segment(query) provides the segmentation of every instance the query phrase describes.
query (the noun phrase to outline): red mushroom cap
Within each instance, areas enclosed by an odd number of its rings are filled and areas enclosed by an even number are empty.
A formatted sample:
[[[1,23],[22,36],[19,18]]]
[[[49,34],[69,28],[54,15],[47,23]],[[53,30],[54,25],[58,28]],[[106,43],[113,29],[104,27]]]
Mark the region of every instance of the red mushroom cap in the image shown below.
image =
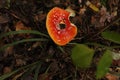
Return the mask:
[[[77,27],[69,21],[69,17],[70,13],[60,8],[56,7],[52,9],[51,9],[47,16],[46,25],[46,26],[48,33],[52,39],[56,44],[61,45],[59,46],[66,45],[68,43],[76,36],[77,32]],[[65,27],[62,29],[61,30],[61,25],[62,23]]]

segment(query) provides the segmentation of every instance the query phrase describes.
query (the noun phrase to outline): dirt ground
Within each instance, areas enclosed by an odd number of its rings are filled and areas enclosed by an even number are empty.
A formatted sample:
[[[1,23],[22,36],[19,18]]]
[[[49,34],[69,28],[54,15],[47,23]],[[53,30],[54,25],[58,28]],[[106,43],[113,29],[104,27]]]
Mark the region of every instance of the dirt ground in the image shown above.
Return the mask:
[[[70,21],[76,25],[78,29],[77,34],[77,36],[70,42],[80,43],[80,44],[89,42],[90,43],[94,42],[110,46],[113,45],[119,45],[117,44],[111,43],[110,41],[103,39],[100,35],[100,33],[107,29],[110,30],[120,33],[120,4],[119,6],[120,0],[89,0],[94,7],[95,5],[95,8],[91,8],[90,5],[86,4],[87,0],[0,0],[0,34],[5,33],[10,31],[29,30],[35,30],[39,31],[44,34],[48,35],[48,33],[46,29],[46,17],[49,11],[54,7],[58,7],[64,9],[68,8],[68,7],[73,10],[73,13],[75,13],[75,17],[70,17]],[[60,47],[53,42],[50,37],[45,41],[41,41],[29,42],[21,43],[16,45],[10,46],[0,52],[0,76],[11,72],[20,68],[28,65],[29,67],[25,68],[26,69],[21,69],[16,73],[12,75],[6,79],[4,80],[33,80],[33,76],[38,73],[38,77],[34,80],[96,80],[95,77],[96,66],[97,62],[102,54],[103,49],[100,48],[96,46],[97,47],[89,46],[96,50],[92,64],[89,69],[77,69],[73,63],[70,57],[71,50],[74,46],[70,44]],[[24,39],[33,38],[40,38],[44,39],[46,37],[32,34],[17,34],[15,35],[10,35],[0,39],[0,47],[2,47],[7,44],[10,43]],[[116,66],[120,66],[120,59],[113,61],[113,63],[110,69],[115,72],[120,72],[120,68],[116,70]],[[117,79],[114,75],[108,74],[103,78],[100,80],[119,80],[117,76]],[[116,48],[115,50],[116,52],[120,52],[120,48]],[[33,64],[33,66],[29,66],[31,64]],[[96,8],[100,10],[96,10],[96,9]]]

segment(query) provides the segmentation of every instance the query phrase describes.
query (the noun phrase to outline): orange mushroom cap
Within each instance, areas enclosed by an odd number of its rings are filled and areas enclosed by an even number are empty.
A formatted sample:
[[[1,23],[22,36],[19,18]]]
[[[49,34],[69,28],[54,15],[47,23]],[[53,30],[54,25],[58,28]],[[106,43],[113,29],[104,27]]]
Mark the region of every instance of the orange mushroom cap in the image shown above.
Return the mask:
[[[76,36],[77,32],[77,27],[69,21],[69,17],[70,13],[60,8],[56,7],[52,9],[51,9],[48,14],[47,17],[46,22],[46,26],[48,33],[52,39],[56,44],[61,45],[59,46],[66,45],[68,43]],[[62,30],[61,28],[61,25],[60,24],[66,25],[65,26]]]

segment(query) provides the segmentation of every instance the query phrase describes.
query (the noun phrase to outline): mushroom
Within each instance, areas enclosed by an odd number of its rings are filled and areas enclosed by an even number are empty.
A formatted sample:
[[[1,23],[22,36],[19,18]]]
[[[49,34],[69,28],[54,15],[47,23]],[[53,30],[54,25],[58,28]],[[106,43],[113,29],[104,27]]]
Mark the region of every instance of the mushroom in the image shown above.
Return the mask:
[[[77,27],[73,24],[71,23],[69,19],[70,13],[63,9],[56,7],[55,7],[49,11],[47,15],[46,24],[46,26],[48,33],[53,41],[58,45],[62,46],[67,44],[68,43],[72,40],[74,40],[72,39],[76,36],[77,32]]]

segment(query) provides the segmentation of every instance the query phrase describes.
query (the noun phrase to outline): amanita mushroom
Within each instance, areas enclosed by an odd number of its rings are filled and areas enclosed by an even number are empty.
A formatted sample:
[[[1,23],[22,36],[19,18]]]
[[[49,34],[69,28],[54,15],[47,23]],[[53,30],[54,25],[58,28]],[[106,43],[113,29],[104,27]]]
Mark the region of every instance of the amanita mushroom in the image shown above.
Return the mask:
[[[66,11],[63,9],[56,7],[52,9],[51,9],[48,14],[47,17],[46,22],[46,26],[48,33],[53,41],[58,45],[62,46],[67,44],[68,43],[76,36],[77,32],[77,27],[73,24],[70,22],[69,17],[70,13]]]

